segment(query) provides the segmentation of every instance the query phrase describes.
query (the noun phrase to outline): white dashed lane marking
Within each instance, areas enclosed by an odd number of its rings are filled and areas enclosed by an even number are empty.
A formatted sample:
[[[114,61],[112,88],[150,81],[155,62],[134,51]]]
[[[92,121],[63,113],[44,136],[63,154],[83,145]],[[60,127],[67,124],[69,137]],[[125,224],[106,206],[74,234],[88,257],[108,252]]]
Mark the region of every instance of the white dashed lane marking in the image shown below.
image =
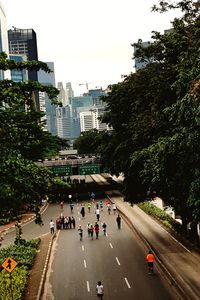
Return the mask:
[[[124,279],[126,283],[128,288],[130,289],[131,287],[127,279],[128,278],[124,278]]]
[[[86,282],[87,286],[87,291],[90,292],[90,288],[89,281]]]
[[[87,268],[86,260],[84,258],[84,267]]]
[[[82,247],[82,251],[86,250],[85,249],[83,244]]]
[[[116,257],[117,264],[120,266],[120,263],[118,258]]]
[[[109,244],[112,249],[113,247],[113,246],[110,242]]]

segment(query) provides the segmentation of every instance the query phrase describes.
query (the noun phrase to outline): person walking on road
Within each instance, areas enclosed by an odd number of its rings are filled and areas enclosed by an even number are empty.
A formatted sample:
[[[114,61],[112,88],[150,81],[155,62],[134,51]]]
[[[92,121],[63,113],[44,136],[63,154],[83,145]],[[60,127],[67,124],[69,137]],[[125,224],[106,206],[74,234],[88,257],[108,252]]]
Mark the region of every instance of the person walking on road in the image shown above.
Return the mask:
[[[148,269],[148,274],[153,274],[153,267],[155,258],[151,250],[150,249],[146,257]]]
[[[97,296],[99,299],[103,300],[104,290],[104,288],[101,282],[102,281],[98,281],[96,288],[96,292]]]
[[[100,209],[98,207],[95,212],[97,220],[98,222],[100,218]]]
[[[78,230],[78,231],[80,239],[81,242],[83,238],[83,230],[80,224]]]
[[[118,215],[116,219],[117,225],[119,230],[120,228],[121,230],[121,218],[119,214]]]
[[[55,226],[53,221],[52,218],[49,224],[50,228],[51,235],[52,234],[54,234],[54,226]]]
[[[93,240],[93,238],[94,228],[92,224],[90,224],[90,232],[91,240]]]
[[[72,215],[73,213],[74,204],[72,203],[70,203],[70,208]]]
[[[116,214],[116,210],[117,210],[115,203],[113,203],[112,207],[114,214]]]
[[[106,230],[107,226],[105,222],[103,222],[102,226],[103,230],[103,234],[106,235]]]
[[[74,229],[76,226],[75,219],[72,215],[71,220],[71,222]]]
[[[109,203],[107,205],[108,213],[110,216],[111,210],[111,204]]]
[[[83,204],[81,207],[81,211],[80,212],[82,216],[83,219],[85,216],[85,208]]]
[[[96,235],[96,239],[98,239],[99,235],[99,226],[97,222],[96,222],[94,226],[95,233]]]

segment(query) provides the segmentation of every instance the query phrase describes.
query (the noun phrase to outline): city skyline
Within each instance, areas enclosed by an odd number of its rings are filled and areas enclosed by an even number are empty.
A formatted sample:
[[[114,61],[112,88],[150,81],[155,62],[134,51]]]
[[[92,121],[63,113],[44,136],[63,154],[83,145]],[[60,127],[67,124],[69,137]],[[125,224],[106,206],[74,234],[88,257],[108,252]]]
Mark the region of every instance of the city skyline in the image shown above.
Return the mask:
[[[131,1],[133,0],[117,1],[111,0],[107,1],[95,2],[91,0],[75,0],[71,2],[60,0],[59,4],[53,0],[48,1],[46,0],[41,1],[21,0],[16,1],[8,0],[1,0],[6,16],[8,29],[15,27],[24,29],[33,28],[37,34],[38,54],[38,59],[47,62],[54,62],[55,66],[55,74],[56,82],[71,82],[75,95],[80,95],[86,91],[86,87],[93,88],[102,86],[104,88],[108,85],[121,81],[121,75],[127,75],[134,71],[133,52],[133,47],[130,45],[135,42],[140,38],[144,41],[151,40],[151,32],[154,30],[162,32],[171,27],[170,23],[178,12],[174,11],[166,14],[162,14],[151,12],[152,5],[159,2],[155,0],[149,0]]]

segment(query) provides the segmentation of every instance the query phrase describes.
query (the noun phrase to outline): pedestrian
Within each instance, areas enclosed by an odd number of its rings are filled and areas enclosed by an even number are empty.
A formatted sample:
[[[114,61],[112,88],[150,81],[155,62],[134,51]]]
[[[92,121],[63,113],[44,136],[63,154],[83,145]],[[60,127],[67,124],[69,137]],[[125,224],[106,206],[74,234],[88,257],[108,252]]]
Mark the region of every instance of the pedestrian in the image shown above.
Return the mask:
[[[115,203],[114,202],[112,206],[114,214],[116,214],[116,210],[117,210]]]
[[[67,217],[64,217],[64,225],[63,229],[67,229],[68,228],[69,220]]]
[[[146,258],[148,269],[148,274],[153,274],[153,267],[155,258],[151,250],[150,249],[146,257]]]
[[[100,218],[100,211],[98,207],[95,212],[97,220],[98,222]]]
[[[60,208],[63,209],[64,202],[62,200],[60,203]]]
[[[57,217],[56,220],[56,229],[59,230],[61,229],[61,221],[59,217]]]
[[[82,225],[79,225],[78,232],[80,237],[80,241],[82,241],[83,237],[83,230],[81,226]]]
[[[83,205],[81,208],[80,214],[81,213],[83,219],[85,216],[85,209]]]
[[[71,220],[71,222],[74,229],[76,227],[75,220],[75,219],[72,215]]]
[[[90,213],[91,206],[92,206],[91,202],[88,202],[87,204],[88,212]]]
[[[73,213],[74,204],[72,203],[70,203],[70,208],[72,215]]]
[[[49,224],[50,228],[51,235],[52,234],[54,234],[54,223],[52,219],[51,220]]]
[[[98,239],[99,235],[99,226],[97,222],[96,222],[94,226],[95,233],[96,235],[96,239]]]
[[[103,210],[103,201],[100,201],[100,208],[102,212]]]
[[[91,240],[93,240],[93,236],[94,228],[92,224],[90,224],[90,232]]]
[[[118,215],[116,219],[117,225],[119,230],[120,228],[121,230],[121,218],[119,214]]]
[[[72,227],[72,220],[70,216],[68,218],[68,226],[70,230]]]
[[[102,281],[98,281],[96,288],[96,292],[97,296],[99,299],[103,300],[104,290],[104,288],[101,282]]]
[[[87,224],[88,237],[90,237],[90,223]]]
[[[109,203],[107,205],[108,213],[110,216],[111,208],[111,204]]]
[[[106,235],[106,230],[107,226],[105,222],[103,222],[102,226],[103,230],[103,234]]]

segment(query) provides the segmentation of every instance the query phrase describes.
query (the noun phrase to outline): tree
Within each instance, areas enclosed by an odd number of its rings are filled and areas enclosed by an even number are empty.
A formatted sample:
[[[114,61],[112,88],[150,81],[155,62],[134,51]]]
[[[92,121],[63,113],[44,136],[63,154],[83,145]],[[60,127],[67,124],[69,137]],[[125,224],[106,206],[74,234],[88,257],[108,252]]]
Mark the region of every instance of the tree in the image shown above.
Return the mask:
[[[26,204],[34,203],[37,205],[46,194],[53,181],[53,175],[49,170],[38,165],[33,162],[48,155],[51,151],[56,152],[63,146],[68,144],[67,142],[53,136],[49,133],[43,131],[43,124],[41,120],[42,113],[37,112],[34,103],[33,91],[39,91],[46,92],[53,103],[56,103],[56,98],[59,92],[56,88],[49,86],[44,86],[36,82],[29,81],[27,82],[14,82],[11,80],[2,80],[0,83],[0,150],[1,154],[0,159],[0,195],[1,209],[0,214],[6,210],[10,210],[16,213]],[[0,53],[0,70],[9,70],[18,69],[37,70],[41,69],[47,72],[51,71],[45,63],[39,61],[23,62],[18,63],[8,59],[5,53]]]
[[[160,1],[160,8],[153,8],[161,12],[176,7],[181,8],[183,15],[180,19],[176,19],[172,22],[173,28],[164,34],[153,32],[153,41],[148,48],[143,48],[140,40],[136,45],[138,49],[136,56],[141,59],[152,58],[151,63],[137,73],[128,75],[123,82],[110,87],[110,92],[103,98],[107,105],[107,110],[102,121],[109,123],[113,128],[113,135],[115,139],[111,140],[113,152],[113,158],[110,164],[117,166],[117,171],[123,172],[125,176],[124,187],[125,195],[129,201],[137,202],[144,199],[146,194],[150,191],[156,190],[158,194],[181,215],[183,222],[183,227],[186,228],[186,223],[194,217],[199,220],[198,210],[199,206],[198,188],[199,184],[199,169],[200,165],[199,154],[199,109],[200,81],[199,77],[200,63],[200,42],[199,38],[200,32],[199,1],[181,1],[171,4],[167,1]]]

